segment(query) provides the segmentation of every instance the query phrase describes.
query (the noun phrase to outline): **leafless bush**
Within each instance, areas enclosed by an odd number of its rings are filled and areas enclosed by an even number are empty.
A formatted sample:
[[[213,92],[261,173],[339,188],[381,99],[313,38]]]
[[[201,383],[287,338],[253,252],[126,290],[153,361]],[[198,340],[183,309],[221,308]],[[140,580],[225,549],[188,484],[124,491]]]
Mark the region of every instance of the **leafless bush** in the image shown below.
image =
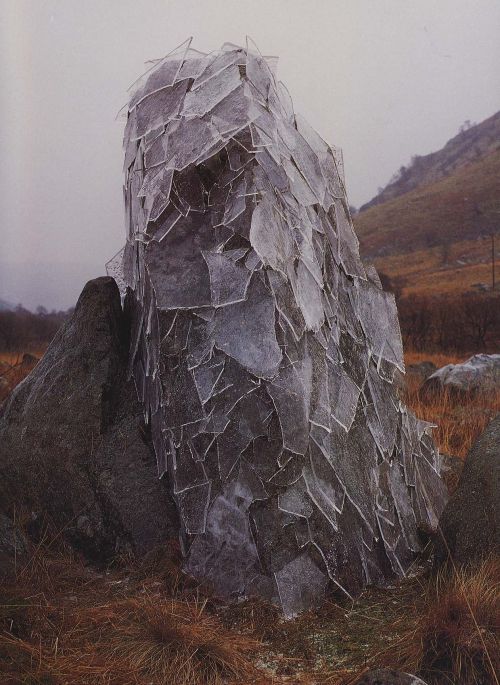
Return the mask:
[[[459,352],[484,351],[496,351],[500,342],[500,298],[498,294],[471,294],[456,297],[428,297],[416,295],[409,295],[398,300],[398,307],[403,340],[407,348],[430,351],[435,350]]]
[[[68,318],[70,311],[48,312],[43,308],[39,308],[35,313],[19,307],[12,311],[0,311],[0,352],[30,351],[43,346],[51,340],[63,322]]]

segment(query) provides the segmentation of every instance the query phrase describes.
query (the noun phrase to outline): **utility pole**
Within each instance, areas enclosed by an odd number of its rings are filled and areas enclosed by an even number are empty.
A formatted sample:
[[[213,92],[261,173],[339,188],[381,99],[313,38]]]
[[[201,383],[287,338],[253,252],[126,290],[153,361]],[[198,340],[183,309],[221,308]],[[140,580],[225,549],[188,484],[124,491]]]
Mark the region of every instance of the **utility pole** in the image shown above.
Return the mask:
[[[495,291],[496,284],[495,281],[495,234],[492,230],[491,237],[491,249],[492,271],[492,290]]]
[[[495,228],[491,226],[491,231],[486,230],[486,235],[489,231],[491,240],[491,257],[492,291],[494,292],[496,287],[495,260]],[[477,202],[474,205],[474,212],[477,217],[479,217],[479,222],[481,226],[482,221],[480,217],[482,217],[484,213]]]

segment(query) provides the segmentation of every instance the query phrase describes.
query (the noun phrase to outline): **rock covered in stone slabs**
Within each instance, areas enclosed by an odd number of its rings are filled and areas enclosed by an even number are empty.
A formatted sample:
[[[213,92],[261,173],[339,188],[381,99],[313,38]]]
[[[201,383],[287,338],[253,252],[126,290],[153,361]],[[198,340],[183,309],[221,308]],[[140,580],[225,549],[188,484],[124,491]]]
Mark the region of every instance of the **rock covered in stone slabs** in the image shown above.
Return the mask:
[[[88,282],[83,290],[71,319],[62,326],[44,356],[32,372],[11,394],[0,415],[0,508],[13,519],[23,511],[34,519],[32,527],[49,525],[91,559],[103,561],[117,553],[133,553],[141,555],[177,536],[178,528],[176,513],[165,482],[157,480],[155,456],[144,429],[142,414],[133,383],[126,381],[125,374],[129,343],[128,319],[121,306],[119,291],[113,279],[105,277]]]
[[[352,594],[365,585],[404,575],[419,550],[417,523],[435,526],[446,499],[437,457],[426,424],[409,414],[397,396],[393,380],[403,366],[401,338],[393,296],[383,291],[374,270],[365,273],[349,212],[339,151],[325,143],[294,110],[287,88],[275,78],[275,59],[264,58],[250,43],[244,48],[228,44],[208,56],[191,49],[189,41],[152,67],[135,85],[129,102],[125,132],[125,197],[128,236],[125,247],[108,265],[109,272],[135,295],[130,371],[151,426],[160,475],[167,472],[180,517],[186,570],[228,598],[257,594],[279,603],[288,617],[319,602],[330,584]]]

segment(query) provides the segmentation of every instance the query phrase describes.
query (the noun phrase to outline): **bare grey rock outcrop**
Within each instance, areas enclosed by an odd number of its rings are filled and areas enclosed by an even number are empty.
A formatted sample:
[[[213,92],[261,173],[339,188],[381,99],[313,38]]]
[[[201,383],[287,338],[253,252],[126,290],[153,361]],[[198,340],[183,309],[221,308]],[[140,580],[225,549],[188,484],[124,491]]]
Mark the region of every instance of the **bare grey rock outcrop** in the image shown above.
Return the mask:
[[[492,392],[500,389],[500,354],[478,354],[472,356],[466,362],[455,364],[449,364],[434,371],[426,380],[423,387],[423,391],[431,391],[437,389],[446,389],[458,392],[481,392],[485,393]]]
[[[471,564],[489,556],[500,554],[500,414],[487,427],[470,451],[466,459],[457,488],[444,510],[439,523],[440,532],[436,538],[438,560],[445,561],[449,554],[456,563]]]
[[[28,558],[29,549],[29,542],[18,527],[10,517],[0,511],[0,583],[11,580],[15,577],[17,570],[25,564]]]
[[[346,196],[341,155],[295,114],[287,89],[274,78],[275,63],[253,49],[227,45],[207,56],[184,46],[154,65],[136,85],[128,107],[125,141],[126,246],[108,265],[111,277],[88,282],[70,321],[65,324],[32,374],[16,389],[0,416],[0,492],[8,514],[18,502],[39,518],[45,516],[89,557],[104,558],[120,550],[141,554],[179,533],[186,571],[229,600],[254,595],[276,602],[287,617],[320,603],[330,586],[352,595],[366,585],[404,576],[421,550],[418,527],[435,528],[447,497],[428,424],[410,414],[399,398],[396,380],[404,369],[401,339],[394,297],[383,290],[377,275],[362,265]],[[123,312],[117,282],[126,303]]]
[[[129,341],[128,320],[122,309],[118,289],[112,278],[104,277],[89,282],[83,290],[73,315],[58,333],[36,368],[14,391],[0,413],[0,499],[4,512],[23,511],[33,518],[49,523],[89,557],[102,560],[116,552],[142,553],[178,534],[176,516],[165,484],[157,479],[154,452],[144,427],[142,412],[133,383],[127,382],[125,373]]]

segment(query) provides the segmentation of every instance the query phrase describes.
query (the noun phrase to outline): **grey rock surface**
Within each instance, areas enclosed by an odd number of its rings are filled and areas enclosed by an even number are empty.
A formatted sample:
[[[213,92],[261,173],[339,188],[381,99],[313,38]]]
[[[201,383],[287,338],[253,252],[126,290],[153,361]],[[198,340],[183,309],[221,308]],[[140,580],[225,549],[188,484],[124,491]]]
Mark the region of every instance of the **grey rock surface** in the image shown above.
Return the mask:
[[[436,526],[446,495],[428,425],[409,414],[398,398],[393,378],[405,368],[394,296],[383,291],[377,276],[363,268],[345,194],[342,154],[327,143],[296,113],[285,86],[275,78],[275,59],[265,58],[249,43],[245,49],[229,44],[208,55],[192,50],[189,42],[158,62],[137,82],[128,106],[125,134],[125,192],[127,239],[125,247],[107,265],[124,294],[128,286],[134,294],[130,367],[151,428],[160,474],[167,473],[179,514],[186,572],[211,584],[217,593],[230,599],[255,594],[279,603],[288,617],[321,601],[330,584],[351,594],[366,585],[403,575],[420,550],[416,525]]]
[[[6,511],[21,507],[36,519],[48,521],[77,547],[92,558],[103,558],[117,552],[143,553],[177,534],[176,514],[165,483],[157,479],[154,452],[144,427],[142,413],[133,384],[127,381],[125,373],[129,342],[129,324],[121,306],[119,291],[113,279],[105,277],[88,282],[82,292],[72,318],[63,326],[34,370],[14,391],[0,413],[0,499]]]
[[[427,685],[424,681],[413,675],[397,671],[386,669],[378,669],[380,670],[371,671],[363,676],[355,685]]]
[[[466,459],[457,488],[444,510],[439,523],[440,533],[436,538],[438,560],[445,561],[449,552],[455,561],[462,564],[470,564],[490,555],[498,555],[500,551],[500,414],[487,427],[470,451]]]
[[[0,512],[0,581],[4,581],[13,578],[19,565],[26,563],[29,548],[29,544],[25,537],[9,516]]]
[[[436,388],[448,388],[452,390],[467,392],[489,392],[500,388],[500,354],[477,354],[460,364],[449,364],[439,369],[429,376],[423,388],[429,390]]]

